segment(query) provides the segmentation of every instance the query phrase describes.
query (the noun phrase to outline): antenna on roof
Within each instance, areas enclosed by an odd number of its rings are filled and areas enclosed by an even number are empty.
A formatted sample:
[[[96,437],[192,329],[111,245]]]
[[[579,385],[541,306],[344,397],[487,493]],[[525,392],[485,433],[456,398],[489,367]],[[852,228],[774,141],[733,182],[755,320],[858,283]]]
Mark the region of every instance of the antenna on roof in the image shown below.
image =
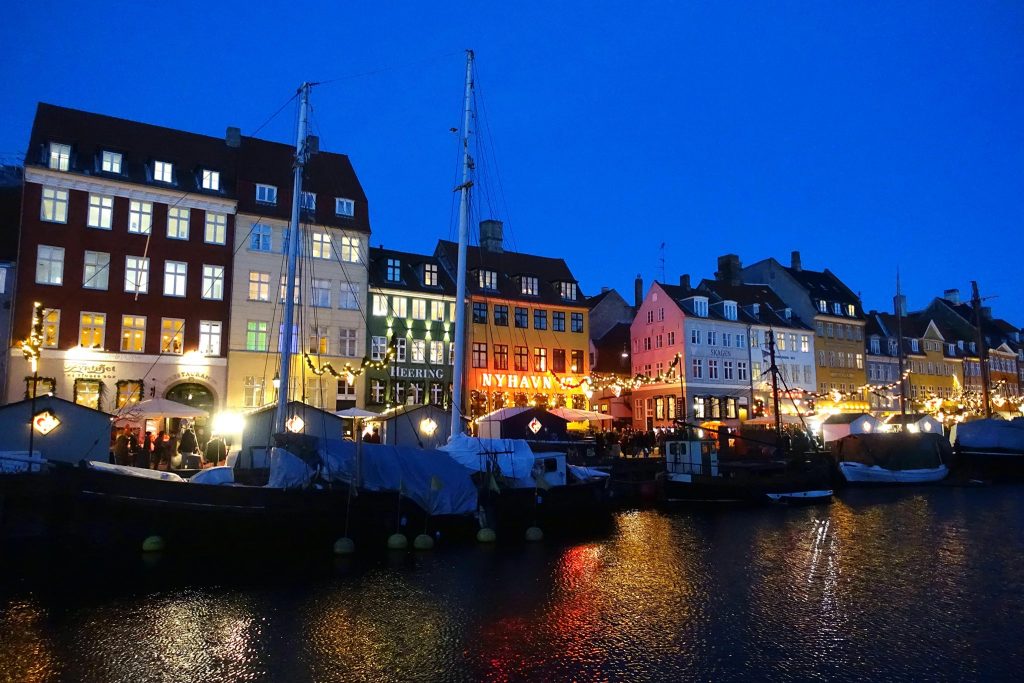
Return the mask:
[[[664,241],[660,244],[659,253],[659,262],[661,274],[660,282],[665,283],[666,281],[665,258],[665,250],[666,244]]]

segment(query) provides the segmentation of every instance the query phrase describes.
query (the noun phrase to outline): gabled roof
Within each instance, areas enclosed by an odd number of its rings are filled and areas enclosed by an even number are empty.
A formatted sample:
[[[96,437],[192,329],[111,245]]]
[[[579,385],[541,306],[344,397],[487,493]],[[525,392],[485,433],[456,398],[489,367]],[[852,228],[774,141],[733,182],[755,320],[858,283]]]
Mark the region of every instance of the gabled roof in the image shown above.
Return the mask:
[[[436,256],[425,255],[386,249],[382,247],[371,247],[369,251],[368,280],[370,286],[385,289],[397,289],[413,292],[438,294],[454,297],[456,292],[456,284],[445,269],[441,266]],[[423,268],[424,264],[435,264],[438,268],[438,286],[426,286],[423,281]],[[387,279],[387,267],[389,259],[397,259],[400,263],[400,282],[394,282]]]
[[[784,312],[788,308],[784,301],[766,284],[732,284],[718,280],[703,279],[698,286],[698,290],[711,293],[719,301],[729,300],[737,302],[741,306],[746,320],[774,327],[813,329],[790,310],[790,318],[786,317]]]
[[[853,304],[855,307],[856,317],[863,317],[863,312],[859,298],[837,277],[828,269],[820,272],[803,269],[797,270],[791,267],[784,268],[807,292],[812,300],[819,299],[824,299],[829,303],[838,302],[844,305]]]
[[[587,298],[586,303],[589,308],[592,309],[602,302],[607,297],[612,294],[619,294],[613,289],[607,289],[599,293]]]
[[[559,306],[572,306],[583,307],[587,305],[586,298],[577,285],[577,298],[573,301],[563,300],[557,285],[562,282],[578,283],[563,259],[506,251],[496,252],[483,249],[478,246],[468,246],[467,251],[467,269],[471,276],[467,278],[467,292],[472,294]],[[435,250],[435,255],[453,278],[457,270],[458,245],[454,242],[440,239]],[[497,290],[486,290],[479,287],[479,278],[471,274],[480,270],[491,270],[497,273]],[[528,295],[521,292],[520,276],[538,278],[538,295]]]

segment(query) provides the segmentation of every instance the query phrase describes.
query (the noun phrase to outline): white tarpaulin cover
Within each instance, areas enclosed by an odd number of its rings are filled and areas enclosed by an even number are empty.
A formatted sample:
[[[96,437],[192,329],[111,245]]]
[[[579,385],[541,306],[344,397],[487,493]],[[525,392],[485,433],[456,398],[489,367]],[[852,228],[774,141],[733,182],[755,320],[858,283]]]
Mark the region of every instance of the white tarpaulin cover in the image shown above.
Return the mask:
[[[185,482],[183,478],[174,473],[143,468],[111,464],[97,461],[88,461],[87,466],[91,469],[116,474],[169,481]]]
[[[448,443],[439,449],[446,452],[460,464],[474,471],[486,471],[487,463],[492,456],[496,462],[501,472],[506,478],[515,479],[530,476],[536,457],[525,440],[515,439],[492,439],[471,437],[464,434],[456,434],[451,437]]]
[[[612,416],[593,411],[574,409],[563,407],[556,407],[547,411],[554,415],[561,417],[569,422],[592,421],[613,421]]]
[[[593,468],[573,465],[567,465],[567,467],[572,474],[578,479],[582,481],[594,478],[605,478],[610,477],[610,473]]]
[[[963,448],[974,450],[993,450],[1024,453],[1024,419],[1017,419],[1010,421],[991,419],[982,419],[963,423],[957,425],[955,437]]]
[[[233,468],[226,466],[218,466],[201,470],[187,480],[192,483],[211,485],[231,485],[234,483]]]

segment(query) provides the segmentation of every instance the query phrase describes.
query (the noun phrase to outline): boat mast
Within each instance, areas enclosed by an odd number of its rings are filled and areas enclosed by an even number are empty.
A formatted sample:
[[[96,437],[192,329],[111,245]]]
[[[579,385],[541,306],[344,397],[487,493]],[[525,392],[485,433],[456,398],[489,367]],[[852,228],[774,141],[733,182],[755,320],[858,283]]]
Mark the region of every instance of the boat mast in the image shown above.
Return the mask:
[[[463,433],[462,420],[465,331],[466,267],[469,224],[469,192],[472,182],[469,177],[471,168],[470,145],[470,128],[473,82],[472,78],[473,50],[467,50],[464,115],[462,134],[463,158],[462,183],[457,189],[460,193],[459,232],[457,267],[456,311],[453,374],[452,411],[450,436]]]
[[[284,289],[285,295],[283,318],[283,329],[279,342],[280,363],[279,376],[280,382],[274,424],[275,433],[285,432],[285,426],[290,385],[290,370],[292,350],[292,330],[294,322],[294,282],[298,255],[300,246],[299,221],[302,192],[302,176],[307,157],[306,132],[310,83],[304,83],[299,87],[300,105],[296,141],[296,150],[294,166],[291,218],[288,231],[287,277]]]
[[[770,359],[770,369],[772,376],[773,408],[774,412],[775,430],[777,439],[781,439],[782,434],[780,408],[780,404],[778,388],[778,369],[776,365],[775,348],[775,334],[773,329],[768,329],[768,339]]]
[[[905,353],[902,326],[903,310],[899,270],[897,268],[896,296],[894,298],[894,311],[896,315],[897,325],[898,351],[898,356],[900,379],[900,409],[903,428],[906,428],[906,388],[905,365]]]
[[[978,349],[981,382],[985,417],[990,418],[992,414],[990,399],[990,378],[987,360],[987,350],[982,329],[981,299],[976,281],[972,281],[972,303],[975,319],[976,342]]]

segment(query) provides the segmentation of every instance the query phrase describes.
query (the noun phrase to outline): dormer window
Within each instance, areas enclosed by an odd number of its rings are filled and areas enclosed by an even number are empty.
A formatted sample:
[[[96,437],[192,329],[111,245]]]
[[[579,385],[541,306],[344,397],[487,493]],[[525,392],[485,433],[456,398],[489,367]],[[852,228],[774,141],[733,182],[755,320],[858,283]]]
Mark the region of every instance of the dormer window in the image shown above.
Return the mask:
[[[708,299],[705,297],[695,297],[693,305],[695,314],[699,317],[708,317]]]
[[[889,355],[893,356],[898,355],[898,347],[896,339],[890,339],[888,343],[888,349]]]
[[[256,195],[255,193],[256,202],[266,204],[276,205],[277,201],[277,190],[276,186],[257,184],[256,187]]]
[[[911,348],[913,352],[918,353],[919,351],[919,340],[917,339],[911,339]]]
[[[337,197],[336,200],[336,215],[342,217],[354,217],[354,201],[350,199]]]
[[[792,309],[788,307],[783,310],[783,315],[786,320],[790,320],[792,317]]]
[[[438,265],[429,263],[424,265],[423,277],[424,285],[434,287],[438,285]]]
[[[842,307],[840,303],[838,302],[834,302],[833,305],[833,313],[836,315],[841,315],[842,313]]]
[[[207,169],[203,169],[201,172],[201,185],[203,189],[214,191],[220,191],[220,174],[219,172]]]
[[[880,339],[877,337],[871,337],[870,343],[871,353],[878,355],[880,354]]]
[[[534,296],[538,295],[539,290],[537,278],[532,276],[521,276],[521,294]]]
[[[564,300],[575,301],[577,297],[577,287],[576,283],[570,282],[560,282],[560,288],[561,298]]]
[[[155,182],[172,183],[173,181],[173,164],[162,161],[154,161],[153,170],[153,178]]]
[[[855,306],[852,304],[847,304],[846,306],[847,314],[848,316],[853,317],[855,316]]]
[[[103,151],[101,157],[101,170],[106,173],[121,174],[122,172],[122,156],[120,153],[108,151]]]
[[[949,355],[954,355],[955,352],[953,344],[948,344],[947,347],[947,351]]]
[[[725,301],[724,304],[724,317],[728,320],[737,320],[737,303],[733,301]]]
[[[301,201],[300,206],[302,210],[311,211],[315,211],[316,207],[316,193],[303,191],[301,194]]]
[[[824,299],[820,299],[819,301],[818,299],[818,310],[822,313],[827,313],[827,304],[825,300]]]
[[[977,349],[976,342],[972,341],[971,341],[969,345],[970,350],[972,353],[976,353]]]
[[[48,165],[50,169],[64,171],[69,171],[71,149],[70,145],[50,142],[49,147],[49,160]]]
[[[400,282],[400,277],[401,263],[399,259],[388,258],[387,262],[386,279],[390,282]]]
[[[962,340],[957,340],[957,346],[962,352],[964,349],[964,341]]]
[[[479,284],[480,289],[489,290],[497,290],[497,274],[495,271],[487,270],[481,270],[478,272]]]
[[[759,303],[755,303],[751,305],[751,311],[753,316],[759,316],[760,309],[760,305]]]

